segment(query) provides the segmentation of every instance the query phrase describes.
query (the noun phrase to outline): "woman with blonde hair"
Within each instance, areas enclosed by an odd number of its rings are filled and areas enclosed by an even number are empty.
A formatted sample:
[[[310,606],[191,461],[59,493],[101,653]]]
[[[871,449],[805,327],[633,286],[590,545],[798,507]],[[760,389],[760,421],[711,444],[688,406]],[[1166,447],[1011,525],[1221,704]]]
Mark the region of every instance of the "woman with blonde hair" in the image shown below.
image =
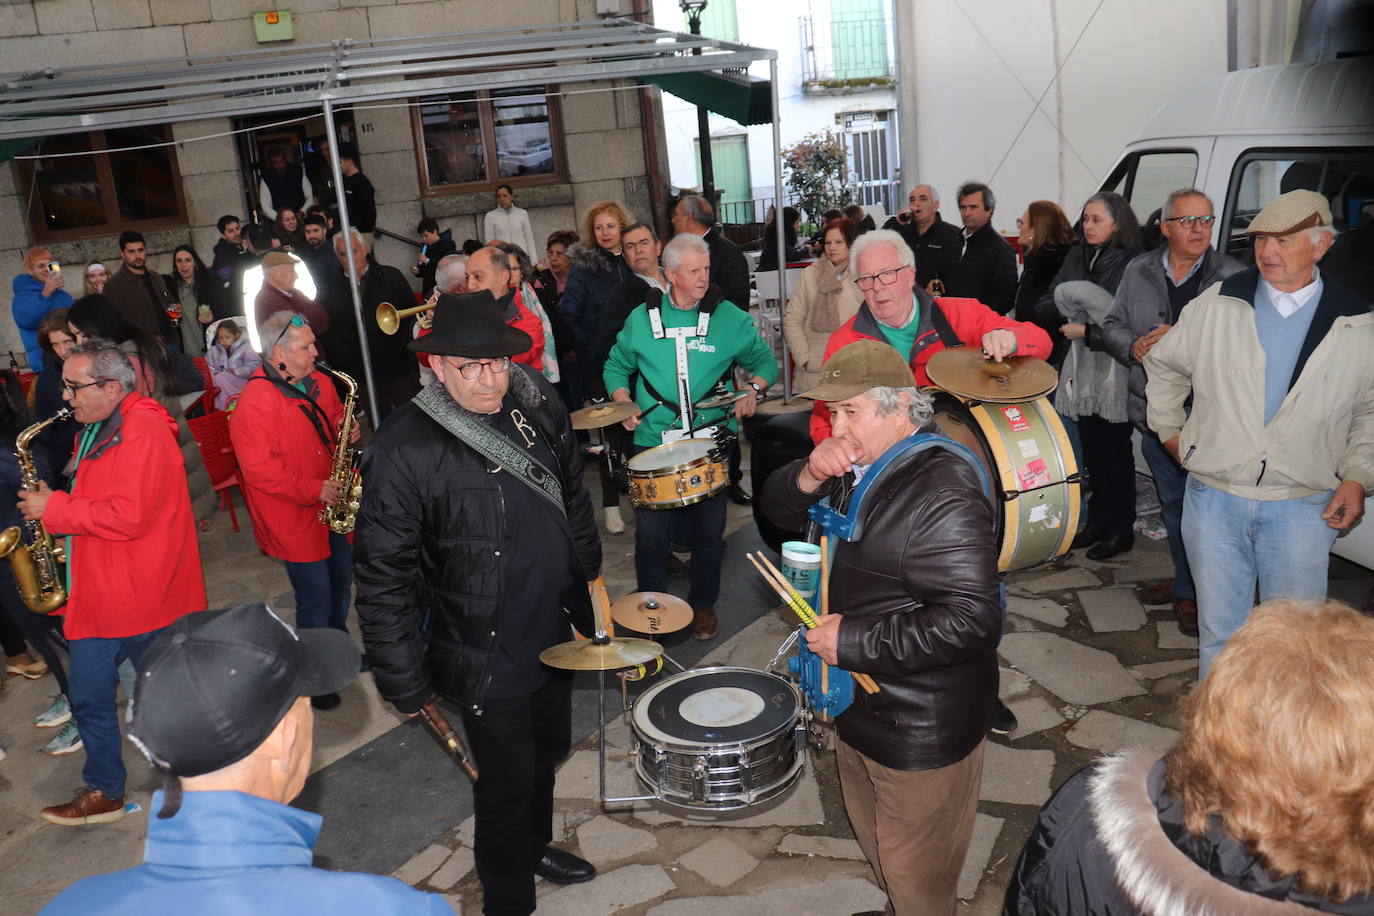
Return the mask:
[[[783,332],[794,364],[792,391],[806,391],[819,382],[822,359],[830,334],[855,315],[864,300],[849,268],[850,247],[858,235],[857,225],[849,218],[837,218],[826,223],[822,233],[823,255],[803,271],[783,315]]]
[[[1335,601],[1316,606],[1282,599],[1259,606],[1219,655],[1202,683],[1183,701],[1184,727],[1176,746],[1162,757],[1141,749],[1122,752],[1077,772],[1047,803],[1023,851],[1005,899],[1003,915],[1140,913],[1146,916],[1193,916],[1197,914],[1374,913],[1374,678],[1369,677],[1369,660],[1374,657],[1374,621]]]

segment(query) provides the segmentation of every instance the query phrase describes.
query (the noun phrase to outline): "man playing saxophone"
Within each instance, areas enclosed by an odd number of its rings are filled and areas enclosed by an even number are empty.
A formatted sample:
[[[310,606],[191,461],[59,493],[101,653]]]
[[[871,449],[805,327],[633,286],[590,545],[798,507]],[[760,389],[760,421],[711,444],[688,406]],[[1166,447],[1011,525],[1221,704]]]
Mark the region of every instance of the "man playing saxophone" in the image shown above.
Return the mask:
[[[19,509],[26,521],[38,521],[55,536],[67,535],[65,634],[69,644],[69,700],[86,756],[83,777],[86,784],[71,802],[42,809],[41,817],[60,826],[114,822],[124,817],[125,774],[115,702],[116,671],[125,657],[136,663],[160,632],[184,614],[205,609],[207,602],[195,525],[180,452],[176,440],[176,423],[158,402],[135,392],[135,371],[127,356],[108,340],[92,339],[72,350],[62,369],[63,396],[83,429],[77,438],[71,491],[52,490],[41,481],[36,490],[19,490]]]
[[[281,310],[269,316],[258,329],[264,362],[247,382],[230,417],[230,434],[239,465],[241,485],[261,551],[283,561],[295,595],[297,628],[330,627],[344,631],[352,587],[352,556],[348,536],[321,522],[321,508],[338,506],[343,490],[333,474],[335,454],[358,441],[358,424],[350,422],[347,443],[338,442],[345,411],[332,380],[316,366],[317,352],[315,335],[303,315]],[[316,709],[332,709],[340,704],[338,694],[327,694],[311,698]]]

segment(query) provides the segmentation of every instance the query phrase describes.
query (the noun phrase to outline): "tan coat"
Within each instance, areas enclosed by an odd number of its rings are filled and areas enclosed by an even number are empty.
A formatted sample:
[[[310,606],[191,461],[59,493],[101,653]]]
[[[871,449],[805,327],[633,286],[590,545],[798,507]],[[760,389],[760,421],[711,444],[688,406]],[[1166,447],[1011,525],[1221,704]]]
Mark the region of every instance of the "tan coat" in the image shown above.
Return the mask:
[[[783,332],[795,367],[792,387],[794,392],[804,391],[817,385],[827,342],[832,332],[854,316],[865,299],[849,274],[841,278],[829,260],[822,257],[803,271],[783,316]]]

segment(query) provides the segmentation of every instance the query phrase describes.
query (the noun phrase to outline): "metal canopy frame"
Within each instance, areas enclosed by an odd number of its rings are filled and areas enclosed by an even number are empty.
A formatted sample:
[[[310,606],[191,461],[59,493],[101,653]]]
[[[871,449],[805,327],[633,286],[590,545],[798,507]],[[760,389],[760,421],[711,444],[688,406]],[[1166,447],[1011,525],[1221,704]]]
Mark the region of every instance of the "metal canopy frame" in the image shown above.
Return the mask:
[[[49,67],[34,71],[0,73],[0,140],[82,133],[105,128],[171,123],[321,108],[333,148],[337,149],[333,111],[343,106],[437,94],[642,77],[663,74],[747,68],[752,63],[768,61],[772,88],[775,199],[783,200],[778,113],[777,52],[658,28],[624,18],[521,26],[393,38],[339,39],[321,44],[87,66]],[[379,414],[358,285],[350,283],[374,423]],[[347,239],[351,226],[343,194],[339,195],[340,226]],[[777,220],[779,264],[784,255],[781,219]],[[345,245],[350,275],[356,274],[351,245]],[[334,161],[334,180],[339,187],[343,180]]]

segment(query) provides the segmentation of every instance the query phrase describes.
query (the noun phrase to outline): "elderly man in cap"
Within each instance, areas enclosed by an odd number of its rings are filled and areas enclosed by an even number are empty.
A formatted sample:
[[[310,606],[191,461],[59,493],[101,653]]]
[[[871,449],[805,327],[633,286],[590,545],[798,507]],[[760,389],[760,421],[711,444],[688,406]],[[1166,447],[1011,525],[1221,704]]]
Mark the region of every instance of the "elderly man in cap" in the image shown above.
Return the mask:
[[[443,899],[411,889],[393,878],[311,868],[312,851],[322,823],[321,816],[288,805],[301,791],[311,767],[313,712],[307,697],[340,690],[357,676],[361,656],[346,634],[331,630],[294,631],[262,602],[190,615],[179,620],[148,649],[139,666],[136,712],[129,736],[163,776],[165,789],[154,793],[143,865],[82,879],[57,897],[41,913],[157,916],[193,912],[202,916],[320,913],[452,914]]]
[[[1322,601],[1327,589],[1328,554],[1336,537],[1360,520],[1374,480],[1374,322],[1369,305],[1321,273],[1317,264],[1330,247],[1334,233],[1328,199],[1314,191],[1294,190],[1277,197],[1256,216],[1246,231],[1254,240],[1255,265],[1208,288],[1183,311],[1176,326],[1153,346],[1145,360],[1148,424],[1188,474],[1181,529],[1197,590],[1202,674],[1253,607],[1257,583],[1261,601],[1288,598]]]
[[[824,499],[861,525],[861,537],[837,542],[830,583],[833,614],[807,633],[808,644],[827,664],[872,675],[881,691],[872,695],[855,690],[853,704],[836,719],[838,765],[846,809],[857,838],[898,916],[955,912],[957,880],[971,836],[982,770],[985,739],[999,683],[995,650],[1001,627],[993,507],[971,455],[946,439],[912,435],[934,430],[932,400],[917,388],[908,363],[888,344],[867,340],[845,346],[825,361],[819,387],[801,394],[824,403],[834,432],[810,453],[768,477],[761,504],[772,521],[790,530],[800,530],[812,505]]]
[[[261,324],[276,312],[285,311],[303,314],[317,338],[326,334],[330,326],[330,318],[322,305],[296,288],[298,277],[297,265],[302,263],[300,259],[289,253],[280,251],[271,251],[262,257],[263,284],[255,299],[254,308],[257,323]]]
[[[358,616],[379,692],[402,713],[415,714],[426,701],[440,695],[461,707],[468,740],[481,775],[474,787],[476,865],[488,916],[531,913],[535,907],[534,877],[568,884],[592,879],[596,871],[588,862],[551,847],[554,771],[571,746],[571,678],[540,663],[540,651],[571,638],[570,622],[585,634],[593,631],[588,583],[600,574],[601,550],[576,441],[558,395],[538,371],[512,360],[533,345],[529,334],[507,324],[497,300],[483,291],[439,297],[431,333],[409,343],[410,350],[429,353],[436,380],[387,418],[364,457],[365,486],[354,548]]]

